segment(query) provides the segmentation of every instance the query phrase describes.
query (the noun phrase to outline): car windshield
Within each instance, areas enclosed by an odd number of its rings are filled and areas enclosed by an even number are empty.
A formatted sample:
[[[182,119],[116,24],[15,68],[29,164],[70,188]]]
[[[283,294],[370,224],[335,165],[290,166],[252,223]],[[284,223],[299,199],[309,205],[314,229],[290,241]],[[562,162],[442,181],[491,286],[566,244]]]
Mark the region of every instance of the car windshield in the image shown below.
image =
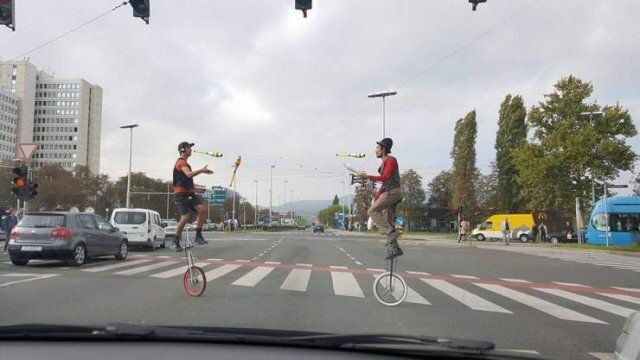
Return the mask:
[[[44,215],[35,214],[33,215],[27,215],[22,218],[18,225],[19,226],[25,228],[52,228],[61,227],[65,225],[65,216],[61,215],[43,214]]]
[[[142,212],[124,211],[120,211],[115,214],[114,219],[114,224],[125,225],[137,225],[144,224],[146,220],[146,215]]]
[[[160,326],[314,332],[339,336],[350,351],[362,348],[346,335],[384,334],[386,340],[368,338],[373,355],[384,354],[389,341],[416,337],[437,336],[437,347],[457,347],[454,338],[493,342],[496,349],[556,359],[582,360],[613,357],[627,317],[640,308],[640,0],[64,0],[0,0],[0,259],[0,344],[3,326],[23,324]]]

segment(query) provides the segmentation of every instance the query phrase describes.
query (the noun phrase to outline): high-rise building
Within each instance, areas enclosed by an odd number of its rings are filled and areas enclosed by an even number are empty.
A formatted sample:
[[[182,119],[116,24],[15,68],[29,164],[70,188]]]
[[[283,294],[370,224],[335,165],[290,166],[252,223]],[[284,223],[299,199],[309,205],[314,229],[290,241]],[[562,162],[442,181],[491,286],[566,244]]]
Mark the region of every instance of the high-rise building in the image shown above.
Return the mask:
[[[98,174],[100,169],[100,159],[102,104],[102,88],[91,84],[82,79],[57,79],[45,72],[37,70],[28,60],[0,62],[0,89],[16,95],[18,99],[17,139],[15,143],[34,142],[38,145],[31,164],[36,168],[51,164],[60,164],[65,170],[73,171],[76,166],[87,166],[93,174]]]
[[[18,97],[10,92],[4,90],[0,90],[0,160],[13,160],[16,155],[17,132],[18,116]]]

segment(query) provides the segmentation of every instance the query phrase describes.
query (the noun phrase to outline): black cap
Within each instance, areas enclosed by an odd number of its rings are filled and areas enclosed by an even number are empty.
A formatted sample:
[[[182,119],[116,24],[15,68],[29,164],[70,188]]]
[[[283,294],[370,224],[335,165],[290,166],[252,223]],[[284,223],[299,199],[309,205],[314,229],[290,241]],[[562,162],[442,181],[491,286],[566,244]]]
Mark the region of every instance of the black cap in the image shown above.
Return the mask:
[[[192,143],[190,143],[186,141],[182,141],[178,146],[178,151],[180,152],[184,151],[186,147],[192,147],[196,144]]]
[[[393,145],[393,140],[390,138],[385,138],[377,142],[376,143],[386,149],[387,153],[391,153],[391,149]]]

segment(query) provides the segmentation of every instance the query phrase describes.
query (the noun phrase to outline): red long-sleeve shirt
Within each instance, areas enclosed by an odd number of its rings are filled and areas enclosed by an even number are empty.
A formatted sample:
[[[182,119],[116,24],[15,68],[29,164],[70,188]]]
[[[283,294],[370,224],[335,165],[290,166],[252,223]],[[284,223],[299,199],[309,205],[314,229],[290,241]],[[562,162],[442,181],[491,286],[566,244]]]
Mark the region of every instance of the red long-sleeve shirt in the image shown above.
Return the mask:
[[[382,174],[378,176],[374,175],[369,175],[368,178],[370,181],[379,182],[384,182],[388,181],[392,177],[394,170],[398,169],[398,164],[396,158],[389,156],[384,160],[382,164],[383,170]]]

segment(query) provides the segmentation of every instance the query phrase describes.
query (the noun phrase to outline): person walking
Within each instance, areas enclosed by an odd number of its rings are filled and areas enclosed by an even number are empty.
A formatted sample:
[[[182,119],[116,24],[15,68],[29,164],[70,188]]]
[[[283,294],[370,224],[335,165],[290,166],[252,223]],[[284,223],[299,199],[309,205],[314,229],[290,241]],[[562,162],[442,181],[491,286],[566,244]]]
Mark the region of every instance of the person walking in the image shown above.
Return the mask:
[[[461,244],[467,243],[470,232],[470,227],[471,229],[470,222],[465,218],[464,217],[459,226],[459,234],[458,243],[463,243]]]
[[[541,242],[546,242],[547,238],[547,235],[548,231],[547,226],[543,223],[545,222],[541,222],[539,226],[538,225],[538,229],[540,236]]]
[[[6,252],[8,247],[8,243],[10,239],[11,232],[18,222],[18,218],[17,218],[15,209],[11,208],[11,209],[6,210],[5,216],[3,216],[2,221],[2,229],[5,234],[5,240],[3,248],[3,251]]]
[[[503,238],[505,246],[510,246],[511,228],[508,218],[506,216],[501,225],[501,230],[503,234]]]

